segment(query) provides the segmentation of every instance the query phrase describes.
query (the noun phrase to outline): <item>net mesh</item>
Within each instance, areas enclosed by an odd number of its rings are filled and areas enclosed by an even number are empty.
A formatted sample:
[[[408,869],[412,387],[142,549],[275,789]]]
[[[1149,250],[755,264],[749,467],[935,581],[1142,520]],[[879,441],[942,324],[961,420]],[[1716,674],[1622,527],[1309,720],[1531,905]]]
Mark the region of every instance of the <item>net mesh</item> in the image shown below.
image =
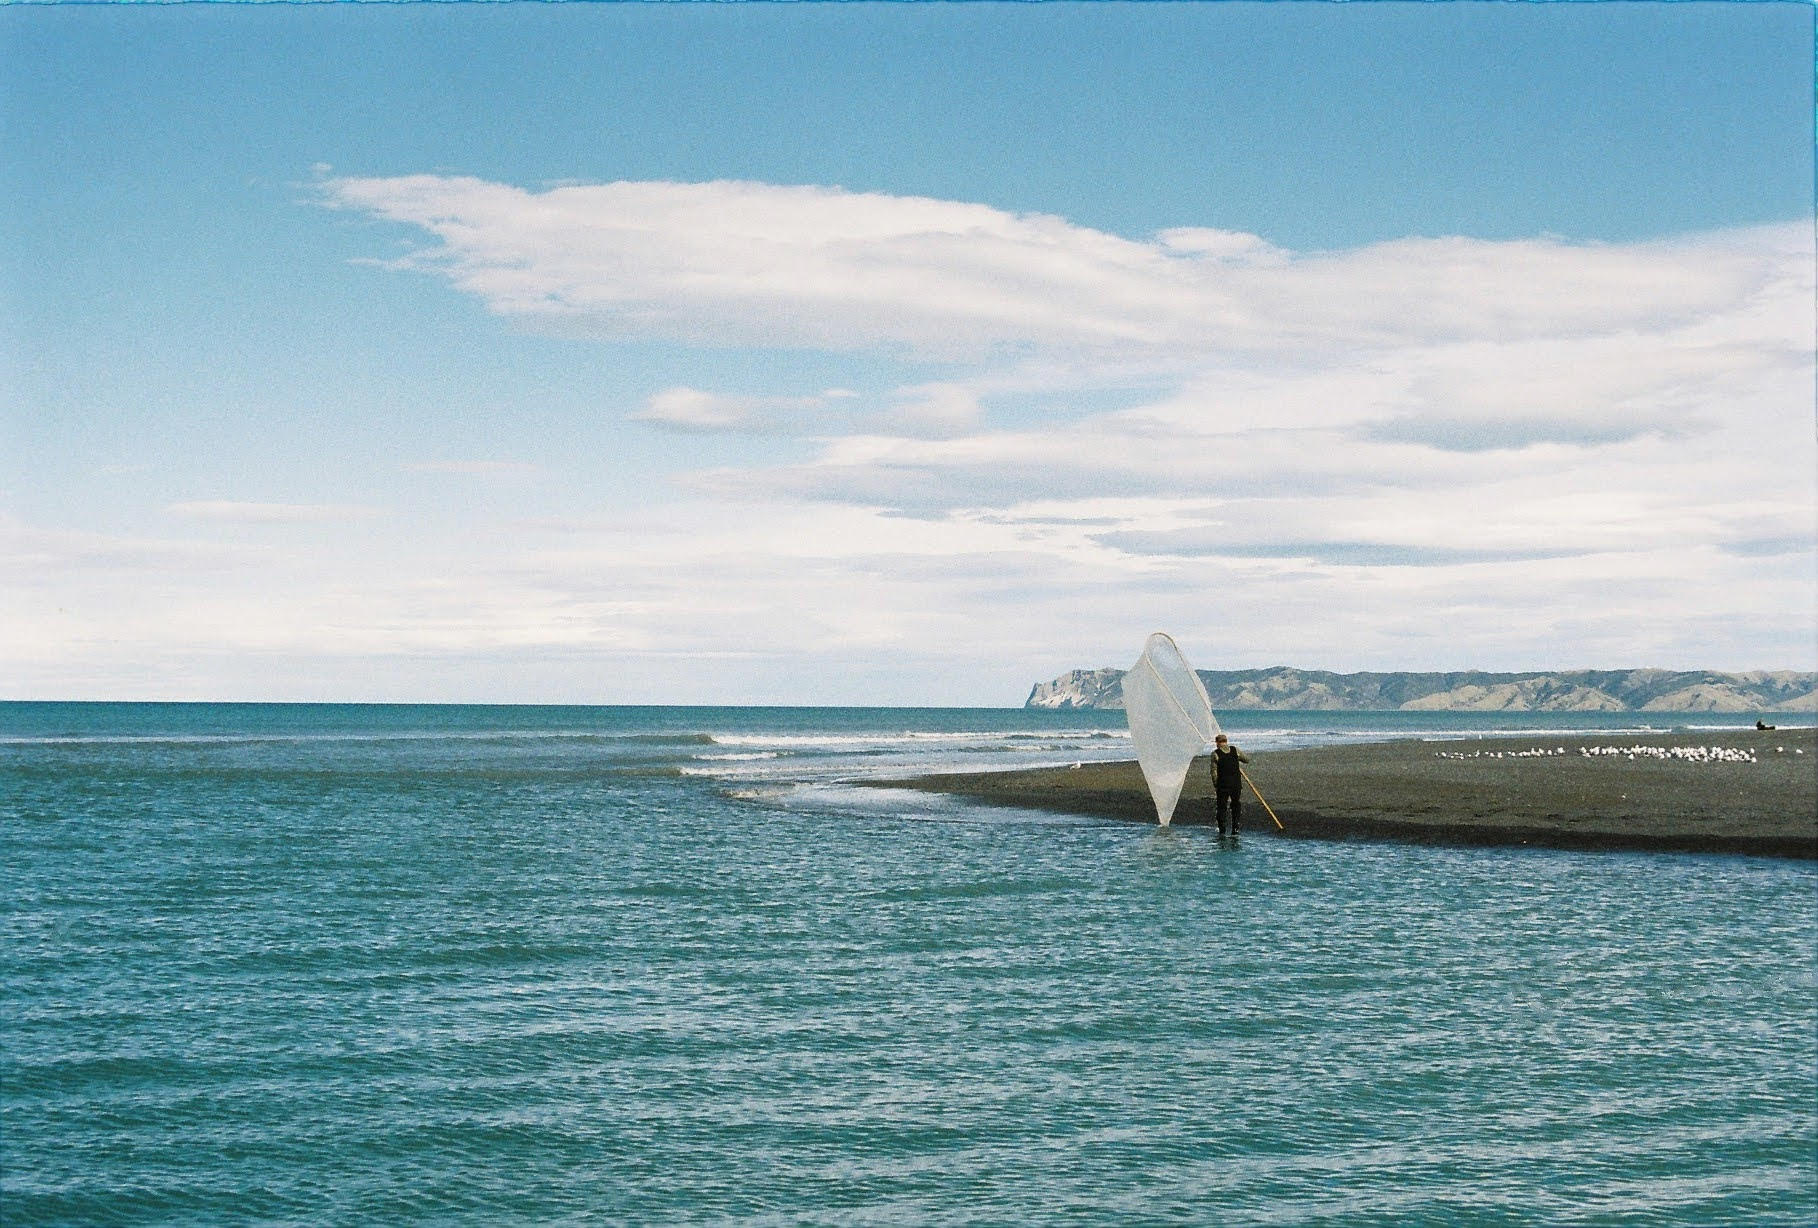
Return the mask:
[[[1159,632],[1150,636],[1138,661],[1123,678],[1124,703],[1134,749],[1162,826],[1169,825],[1194,758],[1211,744],[1219,729],[1204,687],[1171,637]]]

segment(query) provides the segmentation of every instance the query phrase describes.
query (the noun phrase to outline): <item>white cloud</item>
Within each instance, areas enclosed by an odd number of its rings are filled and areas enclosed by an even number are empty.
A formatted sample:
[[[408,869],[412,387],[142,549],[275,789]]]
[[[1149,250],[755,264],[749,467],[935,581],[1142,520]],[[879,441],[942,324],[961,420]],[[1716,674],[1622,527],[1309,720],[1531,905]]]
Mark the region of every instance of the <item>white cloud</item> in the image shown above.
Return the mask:
[[[1039,214],[1016,214],[973,203],[747,182],[626,182],[558,187],[540,193],[472,178],[419,176],[325,179],[326,202],[416,227],[436,240],[398,265],[439,273],[498,312],[614,337],[658,336],[705,344],[904,349],[934,355],[974,355],[993,349],[1216,354],[1393,347],[1409,343],[1616,333],[1680,325],[1760,294],[1769,271],[1756,244],[1691,240],[1629,245],[1410,238],[1344,252],[1290,254],[1249,235],[1199,229],[1172,229],[1149,241],[1123,238]]]
[[[237,523],[320,523],[359,520],[378,514],[379,509],[367,506],[340,504],[300,504],[208,500],[172,503],[165,510],[174,515],[191,519]]]
[[[532,475],[540,471],[538,466],[525,462],[486,460],[441,460],[409,463],[403,466],[406,471],[477,477],[503,477]]]
[[[671,431],[696,434],[783,434],[825,436],[845,434],[856,423],[864,423],[865,428],[908,437],[944,438],[959,435],[978,426],[982,413],[979,391],[962,384],[937,382],[904,386],[884,396],[881,405],[866,409],[866,400],[851,390],[835,388],[810,396],[727,395],[680,385],[654,394],[643,408],[629,417]]]
[[[749,423],[762,402],[758,397],[724,397],[686,387],[675,387],[653,396],[645,410],[632,416],[637,420],[649,421],[682,430],[717,431],[743,427]]]
[[[937,382],[898,389],[894,404],[872,420],[872,426],[876,429],[913,437],[949,438],[962,435],[982,424],[983,411],[979,392],[962,384]]]
[[[242,565],[253,556],[240,546],[31,526],[15,517],[0,514],[0,569],[4,569],[15,592],[32,587],[53,587],[52,578],[77,573],[106,573],[133,577],[135,582],[149,574],[216,571]]]
[[[449,662],[559,661],[537,699],[1018,702],[1029,683],[1077,665],[1126,664],[1148,630],[1171,627],[1205,667],[1290,663],[1335,668],[1635,666],[1812,667],[1814,479],[1812,230],[1800,224],[1629,245],[1415,238],[1346,252],[1290,253],[1252,235],[1185,227],[1137,240],[975,204],[746,183],[572,185],[538,193],[472,179],[425,177],[325,181],[330,203],[415,227],[428,244],[399,265],[436,274],[501,314],[562,331],[718,345],[808,346],[938,358],[887,390],[805,389],[795,396],[716,385],[705,375],[655,390],[631,418],[667,432],[796,434],[776,463],[748,462],[685,474],[680,498],[514,507],[493,533],[408,540],[429,521],[399,515],[357,555],[314,541],[282,553],[221,554],[189,543],[19,534],[0,560],[15,619],[0,635],[0,666],[31,680],[41,658],[114,665],[238,652],[305,662],[358,657],[360,679],[386,660],[425,696],[448,694]],[[370,507],[212,502],[170,505],[183,522],[335,522],[376,515]],[[505,461],[428,461],[411,469],[482,476],[522,472]]]
[[[796,432],[827,428],[826,411],[857,395],[846,389],[831,389],[814,396],[791,397],[718,394],[680,385],[653,395],[643,410],[630,416],[635,421],[644,421],[667,429],[692,433]]]

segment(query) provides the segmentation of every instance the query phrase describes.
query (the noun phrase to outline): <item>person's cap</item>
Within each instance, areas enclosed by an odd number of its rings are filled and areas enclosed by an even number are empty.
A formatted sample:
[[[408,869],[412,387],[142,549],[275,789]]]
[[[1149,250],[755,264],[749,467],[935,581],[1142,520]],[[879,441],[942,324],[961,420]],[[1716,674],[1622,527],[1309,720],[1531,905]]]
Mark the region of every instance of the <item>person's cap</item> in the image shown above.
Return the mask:
[[[1228,740],[1226,735],[1221,733],[1215,736],[1215,742],[1225,742]]]

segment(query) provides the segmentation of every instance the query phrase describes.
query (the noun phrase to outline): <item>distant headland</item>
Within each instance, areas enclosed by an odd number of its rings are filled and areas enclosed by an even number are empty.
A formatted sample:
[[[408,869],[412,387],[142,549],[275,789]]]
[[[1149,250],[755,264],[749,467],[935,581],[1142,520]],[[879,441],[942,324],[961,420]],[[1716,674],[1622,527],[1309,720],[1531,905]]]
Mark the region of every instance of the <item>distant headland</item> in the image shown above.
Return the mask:
[[[1718,672],[1651,669],[1499,673],[1482,671],[1337,673],[1281,666],[1237,671],[1198,671],[1215,709],[1599,712],[1818,712],[1818,673],[1791,671]],[[1033,688],[1023,707],[1045,709],[1122,709],[1122,669],[1074,670]]]

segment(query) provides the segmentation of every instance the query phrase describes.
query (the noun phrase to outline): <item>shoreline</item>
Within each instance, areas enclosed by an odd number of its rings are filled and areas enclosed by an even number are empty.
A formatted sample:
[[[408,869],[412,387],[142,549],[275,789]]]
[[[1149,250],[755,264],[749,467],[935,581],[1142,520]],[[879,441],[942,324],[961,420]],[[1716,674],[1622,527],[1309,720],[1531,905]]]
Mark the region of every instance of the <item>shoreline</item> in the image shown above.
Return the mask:
[[[1254,753],[1248,772],[1286,828],[1278,832],[1250,787],[1244,793],[1244,835],[1295,839],[1380,840],[1431,844],[1730,854],[1818,860],[1818,729],[1790,729],[1407,740]],[[868,784],[968,797],[982,802],[1154,824],[1154,807],[1134,761],[992,772],[948,773]],[[1172,822],[1180,826],[1211,826],[1214,805],[1205,756],[1196,760]]]

